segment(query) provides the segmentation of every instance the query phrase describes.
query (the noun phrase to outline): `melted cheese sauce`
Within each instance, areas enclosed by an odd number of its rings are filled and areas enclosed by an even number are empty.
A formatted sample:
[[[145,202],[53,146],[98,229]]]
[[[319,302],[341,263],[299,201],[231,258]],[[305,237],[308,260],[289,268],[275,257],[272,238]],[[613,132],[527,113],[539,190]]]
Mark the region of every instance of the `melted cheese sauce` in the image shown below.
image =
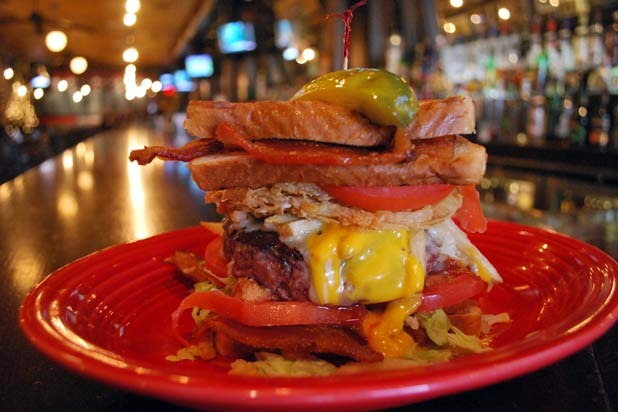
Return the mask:
[[[424,256],[418,256],[418,251],[412,251],[413,239],[418,234],[405,230],[369,230],[346,227],[335,224],[325,224],[321,230],[309,236],[307,242],[313,290],[318,304],[346,305],[352,302],[375,303],[387,302],[400,298],[406,298],[422,291],[425,277]]]
[[[404,357],[411,354],[414,350],[416,346],[415,342],[411,336],[403,330],[406,318],[416,311],[421,304],[422,301],[420,293],[410,297],[397,299],[388,303],[383,313],[369,312],[363,320],[363,332],[371,348],[387,357]]]

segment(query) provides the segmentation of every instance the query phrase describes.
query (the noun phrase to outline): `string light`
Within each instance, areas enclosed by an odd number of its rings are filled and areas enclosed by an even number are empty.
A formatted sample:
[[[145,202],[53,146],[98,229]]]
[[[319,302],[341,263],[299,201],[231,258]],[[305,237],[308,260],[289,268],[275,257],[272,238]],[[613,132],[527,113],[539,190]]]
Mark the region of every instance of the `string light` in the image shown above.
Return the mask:
[[[132,63],[138,60],[139,56],[139,53],[137,49],[133,47],[128,47],[123,53],[123,60],[128,63]]]
[[[123,24],[128,27],[135,25],[137,18],[136,14],[132,13],[126,13],[123,18]]]
[[[12,79],[14,76],[14,71],[11,67],[5,69],[3,74],[5,79],[8,80]]]
[[[83,57],[79,56],[72,58],[70,62],[70,68],[71,72],[77,75],[79,75],[83,73],[87,70],[88,64],[87,60]]]
[[[66,47],[67,43],[67,37],[65,33],[61,31],[56,30],[49,32],[46,36],[45,41],[46,45],[50,51],[55,52],[60,52]]]

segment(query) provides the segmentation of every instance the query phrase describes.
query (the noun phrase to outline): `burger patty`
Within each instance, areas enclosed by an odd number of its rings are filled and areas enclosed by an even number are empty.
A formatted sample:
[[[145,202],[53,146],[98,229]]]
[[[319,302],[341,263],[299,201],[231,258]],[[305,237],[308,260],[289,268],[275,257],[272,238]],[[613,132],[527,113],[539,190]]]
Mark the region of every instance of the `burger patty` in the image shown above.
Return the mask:
[[[231,263],[231,274],[238,278],[252,278],[261,286],[271,291],[278,300],[285,300],[304,301],[308,300],[309,284],[309,269],[303,258],[302,254],[297,250],[289,247],[279,239],[277,232],[258,230],[247,232],[236,230],[227,232],[224,237],[224,255]]]

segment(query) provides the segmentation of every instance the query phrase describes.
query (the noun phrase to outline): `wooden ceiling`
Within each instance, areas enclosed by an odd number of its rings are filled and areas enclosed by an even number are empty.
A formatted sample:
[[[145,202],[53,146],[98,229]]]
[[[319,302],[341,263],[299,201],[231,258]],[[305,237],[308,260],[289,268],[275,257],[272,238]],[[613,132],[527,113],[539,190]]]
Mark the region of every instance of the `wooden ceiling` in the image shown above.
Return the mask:
[[[135,46],[139,52],[138,66],[144,68],[165,66],[177,58],[192,33],[209,12],[215,1],[185,0],[142,0],[137,16],[137,23],[132,27],[124,27],[125,0],[85,1],[59,0],[38,1],[14,0],[0,0],[0,59],[9,64],[13,61],[24,61],[47,64],[52,67],[66,65],[70,57],[80,55],[87,58],[91,67],[115,68],[123,66],[122,53],[129,46]],[[58,53],[49,52],[45,45],[45,34],[54,29],[62,29],[69,39],[66,49]]]

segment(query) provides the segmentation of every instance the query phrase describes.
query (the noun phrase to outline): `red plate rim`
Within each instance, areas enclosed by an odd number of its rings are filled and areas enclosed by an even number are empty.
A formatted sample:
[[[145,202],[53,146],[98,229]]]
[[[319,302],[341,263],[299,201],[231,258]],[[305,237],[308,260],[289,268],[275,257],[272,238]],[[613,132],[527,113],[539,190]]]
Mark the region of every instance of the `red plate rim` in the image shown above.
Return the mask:
[[[603,281],[603,300],[595,308],[589,308],[591,313],[549,340],[526,339],[491,351],[432,366],[349,376],[337,376],[322,378],[274,378],[230,376],[226,374],[198,375],[169,374],[153,365],[144,364],[138,360],[125,357],[89,342],[71,331],[54,313],[61,309],[54,306],[54,294],[65,286],[72,271],[87,267],[92,259],[103,260],[111,256],[128,256],[136,250],[169,243],[172,250],[207,240],[202,228],[195,227],[168,232],[143,240],[112,246],[79,259],[55,271],[41,282],[27,295],[20,308],[19,321],[22,329],[32,344],[46,355],[66,368],[116,387],[194,407],[217,406],[285,409],[294,406],[319,406],[325,408],[353,407],[367,409],[388,407],[415,402],[477,388],[519,376],[546,366],[580,350],[594,341],[614,325],[618,316],[618,262],[595,247],[553,231],[507,222],[489,221],[489,229],[498,232],[503,236],[538,236],[565,249],[569,253],[584,254],[597,263],[605,274]],[[481,239],[483,234],[470,235],[472,240]]]

